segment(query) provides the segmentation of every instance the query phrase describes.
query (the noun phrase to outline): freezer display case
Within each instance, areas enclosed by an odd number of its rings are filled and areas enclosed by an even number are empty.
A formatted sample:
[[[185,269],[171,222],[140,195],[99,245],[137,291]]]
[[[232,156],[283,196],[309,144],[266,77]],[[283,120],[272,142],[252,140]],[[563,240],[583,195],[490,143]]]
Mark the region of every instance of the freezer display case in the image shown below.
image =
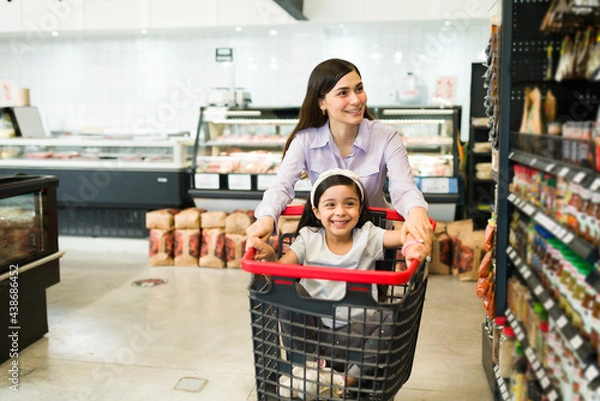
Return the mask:
[[[0,173],[9,174],[23,173],[33,175],[54,175],[61,181],[57,194],[60,233],[67,235],[122,237],[144,237],[148,234],[145,225],[145,213],[149,210],[167,207],[182,207],[193,204],[188,194],[189,182],[189,169],[192,162],[193,141],[189,137],[124,137],[116,139],[97,135],[83,135],[35,139],[17,137],[0,139]]]
[[[46,303],[46,289],[60,281],[59,270],[59,258],[64,254],[58,250],[58,230],[56,200],[57,178],[50,176],[0,175],[0,257],[0,319],[2,326],[0,333],[0,363],[17,355],[19,351],[43,336],[48,330]]]
[[[197,134],[194,148],[196,157],[193,162],[190,194],[198,206],[211,210],[254,209],[262,197],[263,191],[268,188],[278,170],[286,140],[297,123],[299,108],[273,108],[239,109],[220,107],[201,108]],[[453,220],[457,204],[460,202],[458,173],[459,160],[456,139],[459,135],[461,108],[409,108],[376,107],[371,110],[376,118],[397,128],[406,145],[416,181],[430,205],[432,217],[438,220]],[[297,196],[305,197],[310,189],[310,180],[300,180],[296,185]]]

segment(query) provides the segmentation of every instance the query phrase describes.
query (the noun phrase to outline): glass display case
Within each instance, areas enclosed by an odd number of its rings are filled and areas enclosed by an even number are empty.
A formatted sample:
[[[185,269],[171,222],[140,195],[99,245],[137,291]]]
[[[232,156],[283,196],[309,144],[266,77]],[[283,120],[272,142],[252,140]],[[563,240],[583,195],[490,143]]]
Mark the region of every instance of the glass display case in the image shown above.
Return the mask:
[[[262,192],[269,186],[278,169],[286,140],[297,123],[299,108],[279,108],[231,109],[224,107],[201,108],[195,147],[196,151],[192,166],[193,179],[190,193],[197,205],[209,209],[214,207],[223,209],[228,206],[224,200],[233,200],[229,208],[255,208],[262,196]],[[376,107],[371,110],[375,117],[385,123],[396,127],[405,142],[417,184],[423,192],[433,211],[432,217],[442,220],[453,220],[456,206],[459,201],[459,159],[456,139],[459,135],[461,108],[457,106],[448,108],[416,108]],[[310,190],[310,182],[301,179],[295,187],[302,197]]]
[[[45,289],[59,282],[59,258],[64,254],[58,250],[58,229],[56,199],[57,178],[48,176],[8,175],[0,177],[0,284],[0,321],[2,325],[0,332],[0,363],[8,359],[14,342],[14,332],[18,334],[19,350],[24,348],[43,336],[48,331]]]
[[[168,137],[164,136],[136,136],[113,138],[100,135],[80,135],[38,139],[17,137],[0,139],[0,174],[54,175],[61,183],[57,191],[60,234],[80,236],[131,237],[143,238],[148,235],[145,225],[145,213],[150,210],[169,207],[177,208],[190,206],[192,202],[188,195],[189,183],[189,169],[192,163],[193,141],[189,136]]]
[[[191,164],[193,144],[192,140],[188,138],[183,139],[157,140],[148,138],[128,139],[108,139],[101,137],[66,137],[42,139],[14,138],[0,139],[0,168],[24,166],[46,168],[93,168],[139,170],[179,170],[188,168]]]

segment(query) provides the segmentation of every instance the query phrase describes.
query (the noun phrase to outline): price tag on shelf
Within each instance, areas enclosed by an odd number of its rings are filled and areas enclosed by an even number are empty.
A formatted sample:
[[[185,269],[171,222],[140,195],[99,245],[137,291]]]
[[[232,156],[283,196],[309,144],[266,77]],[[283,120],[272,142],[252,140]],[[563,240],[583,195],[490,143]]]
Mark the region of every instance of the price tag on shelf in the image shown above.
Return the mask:
[[[537,162],[537,158],[534,158],[530,160],[530,163],[529,161],[530,166],[535,166],[535,165]]]
[[[590,382],[594,380],[600,375],[600,370],[599,372],[598,367],[591,363],[585,371],[584,374],[588,382]]]
[[[194,177],[195,188],[200,189],[220,189],[220,181],[219,174],[197,173]]]
[[[522,273],[524,279],[527,280],[531,277],[531,270],[527,268],[526,267]]]
[[[565,244],[569,244],[575,239],[575,235],[571,233],[567,232],[566,232],[563,238],[562,236],[561,239]]]
[[[524,204],[522,209],[524,213],[525,213],[529,216],[531,216],[536,210],[534,206],[530,204]]]
[[[545,168],[546,173],[547,172],[551,172],[554,169],[555,165],[554,163],[552,163],[548,164]]]
[[[544,375],[540,380],[539,382],[543,390],[547,389],[551,384],[551,382],[547,375]]]
[[[561,315],[557,320],[556,323],[557,327],[562,330],[568,323],[568,320],[565,315]]]
[[[556,401],[560,398],[556,390],[552,390],[547,396],[548,396],[549,401]]]
[[[546,310],[546,311],[550,311],[554,306],[555,304],[553,299],[551,298],[549,298],[543,305]]]
[[[542,293],[543,295],[544,290],[543,286],[538,284],[534,289],[534,293],[538,298]]]
[[[559,170],[558,175],[559,177],[564,178],[569,172],[569,168],[567,167],[563,167]]]
[[[274,174],[259,174],[257,177],[257,189],[260,190],[265,190],[269,188],[273,183],[276,179],[276,175]]]
[[[571,346],[574,350],[578,350],[583,344],[584,343],[582,337],[578,335],[576,335],[570,340],[570,344]]]
[[[530,361],[536,360],[536,356],[534,351],[531,347],[527,347],[525,353],[527,357]]]
[[[450,179],[446,178],[438,178],[424,177],[420,179],[421,185],[421,191],[424,193],[450,193]]]
[[[539,213],[535,215],[535,220],[539,223],[545,228],[553,233],[554,235],[557,225],[554,221],[547,216],[541,213]]]
[[[591,190],[594,191],[598,191],[596,190],[600,189],[600,178],[595,178],[590,187]]]
[[[575,183],[580,184],[586,176],[587,175],[583,172],[579,172],[574,176],[573,180]]]
[[[228,174],[228,186],[230,190],[251,190],[251,174]]]
[[[514,331],[519,341],[522,341],[524,338],[524,333],[519,325],[515,327]]]
[[[542,370],[543,372],[543,367],[541,363],[535,354],[534,352],[534,356],[533,361],[531,364],[531,366],[534,370],[535,371]]]

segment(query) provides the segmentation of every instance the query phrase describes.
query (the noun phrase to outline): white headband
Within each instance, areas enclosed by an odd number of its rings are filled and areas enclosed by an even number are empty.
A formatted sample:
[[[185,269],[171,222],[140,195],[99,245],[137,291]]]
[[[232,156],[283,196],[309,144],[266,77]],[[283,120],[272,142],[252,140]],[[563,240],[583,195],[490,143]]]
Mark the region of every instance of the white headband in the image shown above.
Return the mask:
[[[313,185],[310,194],[310,199],[312,206],[316,206],[314,200],[315,191],[318,186],[327,178],[336,175],[341,175],[351,179],[355,182],[360,190],[361,198],[361,202],[364,202],[364,190],[357,174],[350,170],[338,168],[327,170],[320,174],[318,178]]]

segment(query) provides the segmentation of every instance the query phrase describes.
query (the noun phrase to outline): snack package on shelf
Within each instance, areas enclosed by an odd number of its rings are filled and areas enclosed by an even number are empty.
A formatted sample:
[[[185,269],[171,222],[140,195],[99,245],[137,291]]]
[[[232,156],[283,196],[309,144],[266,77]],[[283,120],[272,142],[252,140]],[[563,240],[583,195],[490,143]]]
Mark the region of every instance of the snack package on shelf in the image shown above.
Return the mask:
[[[151,211],[146,213],[146,229],[158,229],[169,230],[175,228],[174,221],[174,216],[179,213],[179,209],[169,208],[162,209]]]
[[[203,229],[212,228],[226,228],[226,218],[229,213],[222,211],[208,211],[201,214],[201,226]]]
[[[183,210],[174,216],[174,224],[175,228],[180,229],[200,229],[201,225],[201,215],[207,210],[199,208],[192,207]]]
[[[172,266],[174,263],[174,237],[172,228],[167,229],[151,228],[149,230],[149,255],[150,259],[149,262],[151,266]]]
[[[246,235],[246,229],[253,223],[254,219],[250,212],[238,211],[229,214],[225,219],[225,232],[229,234],[235,234]]]
[[[245,252],[247,236],[245,234],[229,233],[225,233],[225,243],[226,265],[229,268],[241,268],[241,260]]]
[[[225,235],[224,228],[203,228],[201,234],[202,239],[200,256],[199,261],[199,265],[203,267],[222,268],[226,267],[225,262],[226,258],[225,253]]]
[[[201,238],[201,233],[200,228],[184,229],[186,228],[177,228],[173,231],[174,237],[174,266],[193,266],[198,267],[199,261]]]

